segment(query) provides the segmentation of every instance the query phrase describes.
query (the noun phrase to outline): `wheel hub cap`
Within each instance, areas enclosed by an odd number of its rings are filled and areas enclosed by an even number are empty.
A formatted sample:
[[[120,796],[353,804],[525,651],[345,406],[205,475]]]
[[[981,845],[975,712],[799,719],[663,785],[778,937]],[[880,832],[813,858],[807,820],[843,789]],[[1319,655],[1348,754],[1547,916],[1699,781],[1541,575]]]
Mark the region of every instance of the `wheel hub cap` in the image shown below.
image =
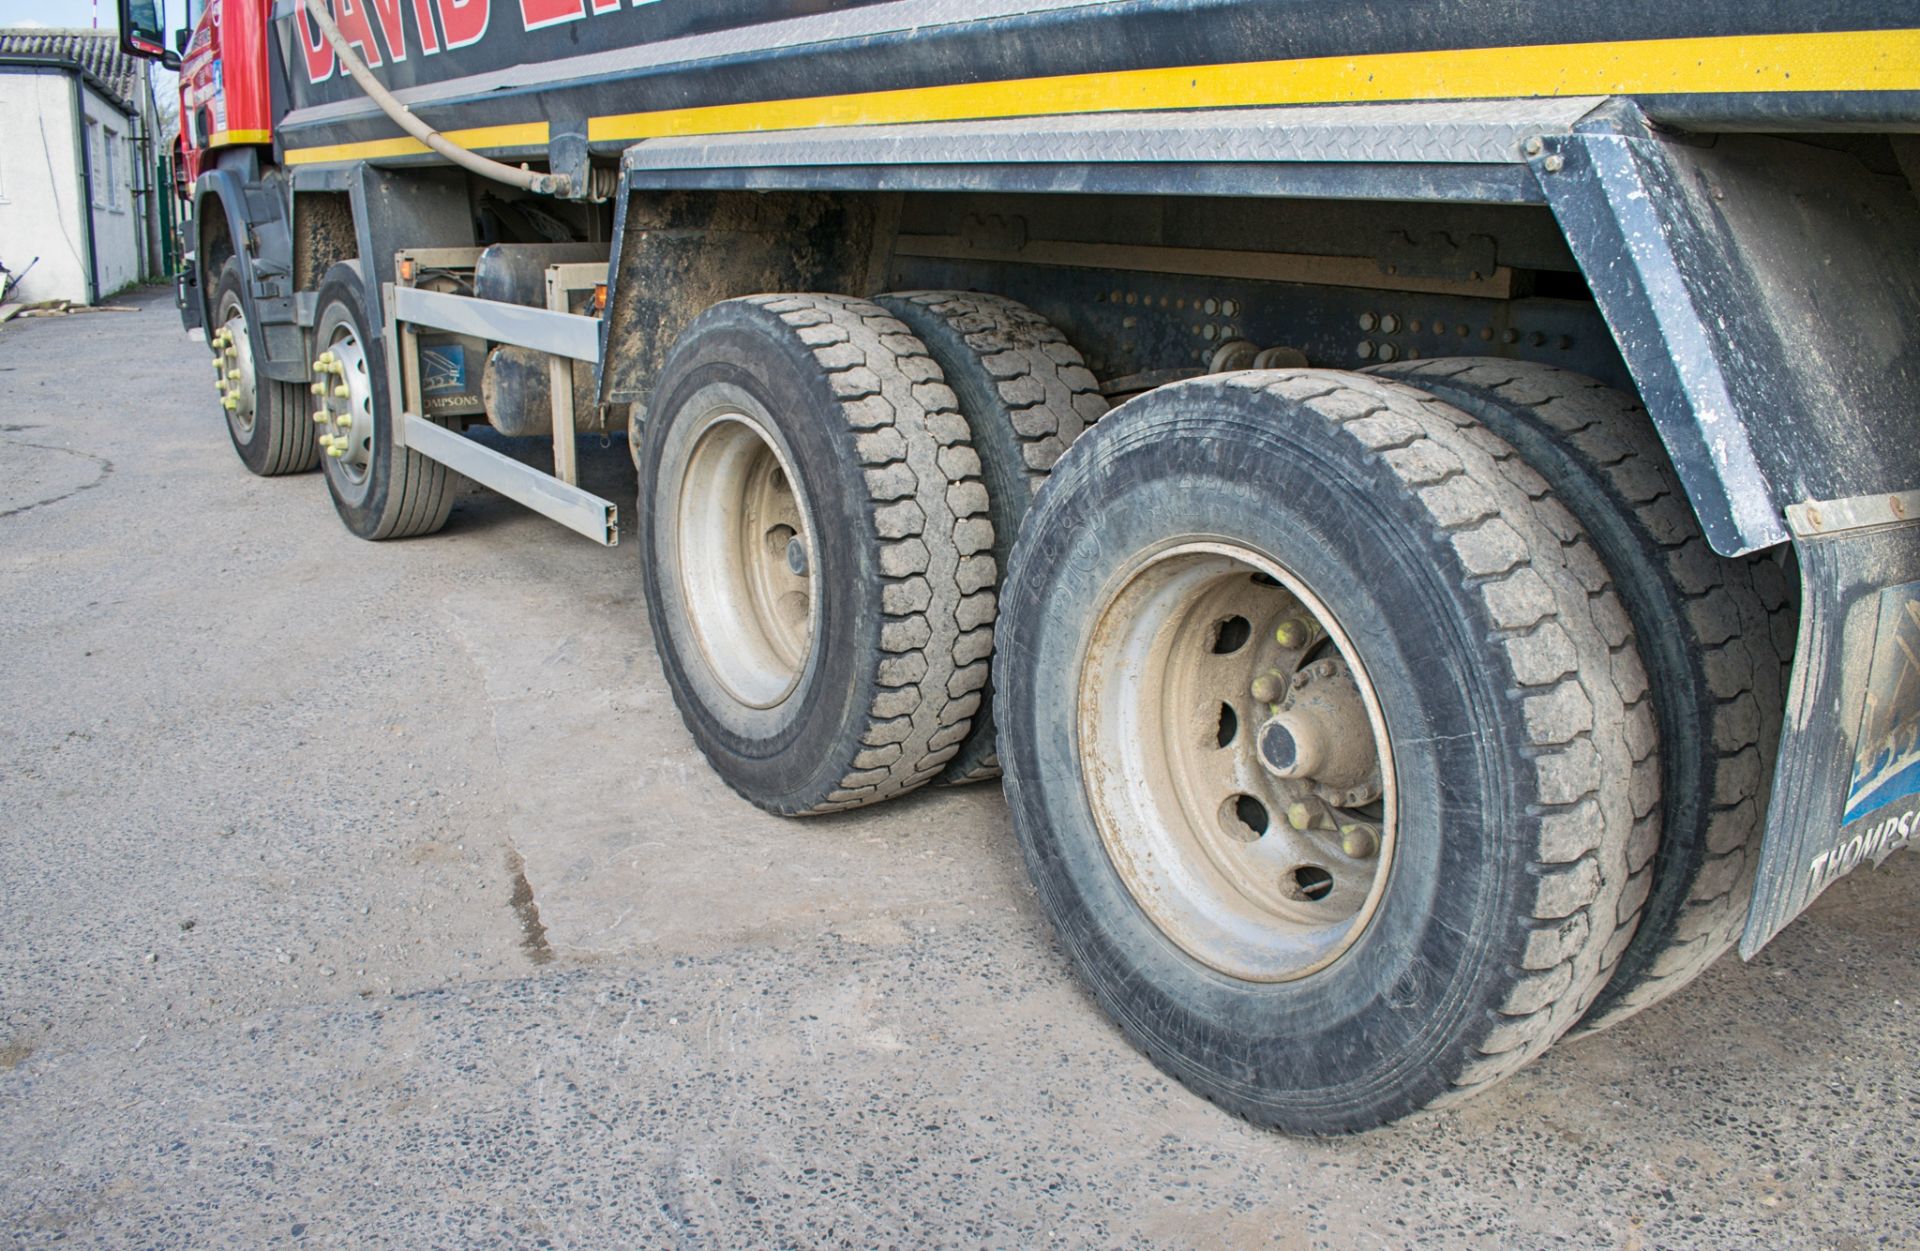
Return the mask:
[[[225,318],[214,334],[212,341],[216,391],[229,421],[243,438],[251,436],[257,412],[255,369],[243,316],[237,308],[224,309]]]
[[[311,364],[314,380],[310,388],[316,397],[313,420],[318,429],[316,438],[329,460],[328,470],[357,485],[365,483],[370,468],[375,434],[372,379],[364,349],[350,327],[340,326],[328,348]]]
[[[739,411],[721,411],[709,416],[695,436],[680,485],[677,528],[678,560],[690,625],[710,670],[733,698],[752,708],[770,708],[782,702],[800,682],[813,640],[815,599],[812,572],[818,563],[808,511],[787,459],[759,423]]]
[[[1218,972],[1253,981],[1289,981],[1325,967],[1353,944],[1379,905],[1391,863],[1394,823],[1392,774],[1383,716],[1350,642],[1316,595],[1277,562],[1244,546],[1207,539],[1175,544],[1138,559],[1114,581],[1083,659],[1079,728],[1088,796],[1108,855],[1133,898],[1177,946]]]

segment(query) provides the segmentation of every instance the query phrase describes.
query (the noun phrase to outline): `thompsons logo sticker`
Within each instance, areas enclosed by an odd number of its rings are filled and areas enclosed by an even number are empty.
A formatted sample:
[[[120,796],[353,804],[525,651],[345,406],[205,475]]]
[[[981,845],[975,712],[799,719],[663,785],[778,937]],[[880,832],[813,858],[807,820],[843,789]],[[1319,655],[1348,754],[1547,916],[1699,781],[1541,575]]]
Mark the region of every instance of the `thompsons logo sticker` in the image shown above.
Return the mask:
[[[1891,852],[1910,845],[1920,824],[1920,583],[1909,583],[1882,590],[1876,637],[1856,746],[1856,760],[1838,835],[1833,845],[1813,858],[1807,869],[1809,890],[1814,893],[1867,860],[1877,864]]]

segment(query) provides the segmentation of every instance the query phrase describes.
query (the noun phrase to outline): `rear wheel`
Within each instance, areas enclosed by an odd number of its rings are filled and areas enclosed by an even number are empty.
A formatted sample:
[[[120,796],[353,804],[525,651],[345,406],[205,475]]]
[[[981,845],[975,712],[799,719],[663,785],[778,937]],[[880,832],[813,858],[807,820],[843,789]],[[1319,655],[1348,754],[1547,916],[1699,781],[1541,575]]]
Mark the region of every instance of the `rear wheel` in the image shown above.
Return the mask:
[[[1578,1027],[1583,1032],[1597,1031],[1663,999],[1691,981],[1732,946],[1745,920],[1783,713],[1785,662],[1774,640],[1794,634],[1778,618],[1794,615],[1777,566],[1767,557],[1725,560],[1708,547],[1644,409],[1631,397],[1589,378],[1543,365],[1500,360],[1452,359],[1379,367],[1371,372],[1400,379],[1471,413],[1518,450],[1551,490],[1587,527],[1636,625],[1661,728],[1664,820],[1658,856],[1642,867],[1625,903],[1648,896],[1636,930],[1624,914],[1608,957],[1619,966]]]
[[[994,557],[1003,570],[1031,498],[1066,448],[1108,409],[1097,382],[1078,353],[1055,326],[1026,306],[1000,296],[953,291],[920,291],[881,296],[875,301],[900,318],[927,346],[957,396],[981,461],[995,536]],[[990,682],[982,710],[941,780],[953,784],[984,780],[998,775]]]
[[[789,295],[726,301],[702,313],[677,340],[652,394],[641,453],[639,516],[649,618],[667,679],[688,728],[724,781],[757,806],[789,816],[862,806],[905,793],[939,776],[964,740],[979,706],[991,649],[996,577],[986,494],[966,424],[936,364],[903,324],[874,304],[830,295]]]
[[[1241,374],[1162,387],[1105,419],[1055,471],[1016,545],[1001,618],[1001,748],[1008,795],[1031,879],[1071,958],[1126,1035],[1172,1075],[1239,1116],[1299,1133],[1357,1131],[1486,1085],[1544,1051],[1590,1001],[1646,814],[1635,812],[1634,766],[1653,752],[1655,733],[1626,620],[1576,522],[1514,487],[1505,470],[1515,454],[1464,414],[1394,383],[1329,371]]]
[[[323,466],[330,495],[345,526],[358,537],[373,540],[419,536],[435,532],[445,525],[458,489],[459,477],[443,465],[395,444],[384,360],[363,301],[361,274],[352,264],[342,263],[330,270],[320,289],[316,308],[314,374],[320,391],[311,429],[325,452]]]
[[[272,380],[260,370],[265,359],[249,326],[242,297],[242,279],[238,261],[231,257],[222,265],[215,288],[214,321],[208,340],[213,351],[216,387],[236,452],[250,471],[263,477],[310,471],[317,459],[305,386]]]

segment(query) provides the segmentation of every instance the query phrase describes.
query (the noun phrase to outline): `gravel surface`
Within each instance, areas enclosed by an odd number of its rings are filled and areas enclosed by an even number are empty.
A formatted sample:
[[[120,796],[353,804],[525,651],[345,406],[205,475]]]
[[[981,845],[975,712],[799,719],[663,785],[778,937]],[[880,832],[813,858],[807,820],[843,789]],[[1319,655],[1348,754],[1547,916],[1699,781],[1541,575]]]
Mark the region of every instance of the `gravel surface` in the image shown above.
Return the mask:
[[[348,536],[316,476],[251,478],[230,452],[201,347],[185,340],[167,297],[146,296],[139,312],[13,322],[0,329],[0,1030],[0,1245],[148,1247],[1038,1246],[1824,1248],[1920,1247],[1918,856],[1846,878],[1750,965],[1725,960],[1678,999],[1547,1059],[1465,1107],[1345,1141],[1295,1141],[1250,1129],[1187,1094],[1126,1047],[1075,983],[1025,887],[1001,798],[991,786],[923,795],[856,815],[788,823],[756,813],[709,773],[674,712],[645,628],[632,545],[603,550],[493,496],[468,495],[441,536],[374,546]],[[582,443],[588,484],[628,505],[633,479],[624,446]]]

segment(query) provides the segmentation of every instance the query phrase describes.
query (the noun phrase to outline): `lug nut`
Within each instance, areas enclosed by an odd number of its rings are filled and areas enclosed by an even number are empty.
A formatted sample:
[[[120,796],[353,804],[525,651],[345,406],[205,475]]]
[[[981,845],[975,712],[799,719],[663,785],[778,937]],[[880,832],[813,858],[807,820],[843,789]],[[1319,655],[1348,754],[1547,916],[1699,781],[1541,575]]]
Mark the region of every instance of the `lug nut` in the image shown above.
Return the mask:
[[[230,411],[237,410],[238,406],[238,398],[230,395],[221,400],[223,407]]]
[[[311,417],[312,421],[318,425],[323,425],[329,422],[329,415],[325,410],[312,412]]]
[[[328,447],[328,456],[336,459],[344,457],[347,449],[343,443]]]
[[[1357,859],[1371,858],[1378,851],[1378,837],[1373,828],[1364,824],[1354,823],[1340,826],[1340,831],[1342,836],[1341,845],[1343,852],[1350,857]]]
[[[1313,630],[1312,623],[1304,618],[1291,617],[1282,621],[1276,628],[1274,634],[1275,641],[1282,647],[1293,648],[1304,646],[1311,637]]]
[[[1254,698],[1263,703],[1273,703],[1282,698],[1285,692],[1286,684],[1282,676],[1269,672],[1255,679],[1251,687],[1251,692]]]
[[[310,385],[310,392],[317,396],[323,396],[327,388],[325,382],[315,382]]]
[[[333,393],[336,398],[346,399],[351,397],[351,393],[350,388],[344,384],[334,386]]]

